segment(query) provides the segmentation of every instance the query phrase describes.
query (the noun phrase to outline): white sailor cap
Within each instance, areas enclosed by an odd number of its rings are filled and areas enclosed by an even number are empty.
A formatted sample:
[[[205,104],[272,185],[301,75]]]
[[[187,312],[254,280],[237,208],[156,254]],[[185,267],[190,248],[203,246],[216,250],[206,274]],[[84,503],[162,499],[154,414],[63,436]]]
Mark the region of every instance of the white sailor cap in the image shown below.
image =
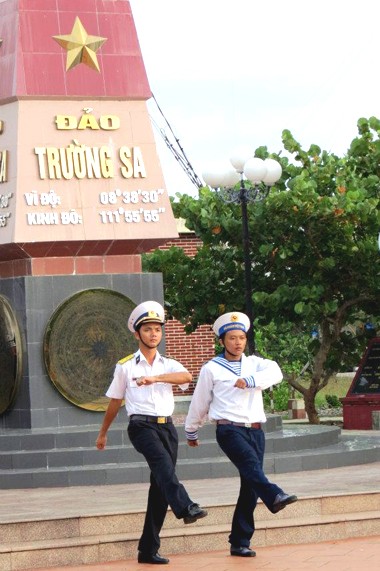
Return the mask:
[[[147,301],[138,305],[132,312],[128,320],[128,327],[131,332],[135,332],[142,323],[149,322],[157,322],[163,325],[165,321],[165,314],[164,309],[158,302],[154,301]]]
[[[249,330],[250,325],[250,321],[247,315],[243,313],[234,311],[224,314],[218,318],[215,322],[213,326],[213,330],[215,334],[219,337],[225,333],[231,330],[241,330],[245,332]]]

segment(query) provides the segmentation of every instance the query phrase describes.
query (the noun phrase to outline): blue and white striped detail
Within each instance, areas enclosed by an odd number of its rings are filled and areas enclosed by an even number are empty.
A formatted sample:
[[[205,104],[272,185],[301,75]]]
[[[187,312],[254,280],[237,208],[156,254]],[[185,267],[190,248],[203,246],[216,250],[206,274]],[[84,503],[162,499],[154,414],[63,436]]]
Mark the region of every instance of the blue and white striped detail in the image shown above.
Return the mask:
[[[240,378],[241,376],[241,361],[228,361],[222,354],[213,358],[212,360],[227,369]],[[250,376],[243,378],[246,383],[247,388],[255,388],[256,386],[254,378],[251,374]]]
[[[248,376],[250,377],[245,377],[244,380],[246,382],[247,388],[255,388],[255,381],[253,376]]]
[[[195,431],[191,432],[185,431],[187,440],[192,441],[198,440],[198,431]]]

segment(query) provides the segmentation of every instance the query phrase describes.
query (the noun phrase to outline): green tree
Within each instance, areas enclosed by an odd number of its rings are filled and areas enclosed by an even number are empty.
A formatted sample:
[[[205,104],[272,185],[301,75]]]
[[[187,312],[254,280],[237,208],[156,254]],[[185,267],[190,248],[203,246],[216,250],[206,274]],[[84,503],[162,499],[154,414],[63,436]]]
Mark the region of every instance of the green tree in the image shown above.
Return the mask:
[[[279,330],[288,322],[308,333],[314,328],[318,331],[318,338],[310,338],[309,349],[312,356],[310,383],[305,387],[292,378],[289,383],[303,395],[310,423],[319,423],[314,398],[351,353],[355,359],[365,346],[365,336],[358,334],[358,324],[369,319],[378,326],[380,311],[380,276],[377,237],[380,227],[379,186],[380,178],[380,121],[375,118],[358,120],[358,135],[352,142],[345,156],[340,158],[313,145],[305,152],[289,131],[283,131],[283,144],[288,156],[271,155],[282,163],[283,175],[264,202],[249,205],[249,217],[254,307],[257,327],[274,322]],[[189,331],[202,323],[211,323],[220,313],[234,309],[244,310],[244,268],[241,241],[241,218],[239,205],[221,203],[215,192],[202,188],[197,199],[182,195],[173,205],[175,216],[184,218],[188,227],[201,238],[203,245],[193,259],[182,256],[179,269],[173,251],[157,252],[144,258],[145,270],[163,272],[166,296],[173,315],[185,323]],[[270,155],[264,146],[256,150],[256,156],[265,158]]]

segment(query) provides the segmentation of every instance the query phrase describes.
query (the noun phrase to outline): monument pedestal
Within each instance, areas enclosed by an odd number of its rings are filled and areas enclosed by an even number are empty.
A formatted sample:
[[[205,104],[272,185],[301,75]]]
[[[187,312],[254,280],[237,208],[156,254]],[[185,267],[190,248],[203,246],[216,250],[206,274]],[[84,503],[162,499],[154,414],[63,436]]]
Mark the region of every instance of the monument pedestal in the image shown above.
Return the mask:
[[[118,310],[115,304],[114,316],[108,301],[109,295],[113,292],[130,301],[133,306],[147,299],[155,299],[163,303],[163,287],[161,274],[132,273],[128,274],[24,276],[0,279],[0,302],[2,295],[12,309],[21,333],[21,345],[16,349],[22,353],[22,368],[20,382],[12,406],[0,416],[0,429],[39,429],[73,427],[100,423],[102,417],[95,412],[104,408],[90,405],[86,386],[80,390],[84,395],[84,406],[75,395],[76,386],[65,384],[66,379],[75,384],[76,380],[73,376],[73,367],[78,366],[78,384],[88,379],[89,389],[98,390],[94,383],[95,372],[100,373],[103,359],[109,364],[108,373],[112,371],[118,359],[136,349],[133,336],[129,333],[133,347],[129,348],[121,343],[122,353],[116,355],[114,346],[116,342],[114,332],[116,320],[120,320],[120,327],[127,331],[126,318],[117,314]],[[89,315],[67,316],[68,324],[62,333],[63,343],[61,348],[57,347],[50,353],[61,356],[61,378],[54,378],[54,374],[49,375],[44,359],[47,329],[51,326],[51,319],[59,307],[80,295],[90,291],[105,296],[110,317],[107,329],[107,315],[93,316]],[[101,400],[105,391],[101,388],[97,397]],[[82,332],[75,329],[83,324],[83,340],[81,340]],[[105,374],[104,387],[108,387],[109,380]],[[69,308],[63,306],[62,317]],[[71,332],[70,318],[74,326]]]
[[[346,397],[341,399],[343,406],[343,427],[346,429],[371,430],[373,427],[372,416],[372,412],[376,411],[380,411],[380,338],[373,338],[369,342],[366,350],[351,385]]]
[[[356,430],[369,430],[373,429],[373,422],[372,413],[375,411],[380,411],[380,395],[374,396],[359,395],[355,396],[348,396],[340,400],[343,402],[343,426],[345,429]]]

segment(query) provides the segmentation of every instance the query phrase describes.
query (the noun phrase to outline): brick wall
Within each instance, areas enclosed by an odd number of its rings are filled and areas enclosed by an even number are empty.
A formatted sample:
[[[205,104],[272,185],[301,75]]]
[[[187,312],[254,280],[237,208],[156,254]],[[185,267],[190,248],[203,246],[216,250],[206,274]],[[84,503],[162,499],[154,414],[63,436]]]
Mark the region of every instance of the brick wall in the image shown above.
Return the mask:
[[[166,349],[165,354],[179,361],[192,373],[194,381],[197,379],[201,366],[215,355],[214,344],[214,335],[209,325],[203,325],[199,327],[192,334],[185,334],[183,325],[175,319],[171,319],[166,322],[165,327]],[[179,388],[174,391],[174,395],[180,395],[193,394],[194,384],[193,381],[187,391],[183,391]]]
[[[195,255],[198,247],[202,245],[201,240],[192,233],[179,233],[179,238],[171,240],[158,248],[161,250],[166,250],[173,246],[180,247],[183,249],[186,255],[191,257]]]
[[[201,366],[215,355],[214,344],[214,335],[210,325],[203,325],[199,327],[193,333],[189,335],[185,333],[183,325],[175,319],[171,319],[166,322],[165,328],[166,350],[165,354],[179,361],[192,373],[195,382],[198,376]],[[177,221],[178,225],[179,238],[171,240],[158,248],[162,250],[166,250],[173,246],[179,247],[183,248],[185,254],[191,257],[195,255],[198,247],[202,245],[201,241],[194,233],[187,230],[183,225],[181,221]],[[187,391],[184,392],[179,389],[175,390],[174,395],[182,395],[193,394],[194,381]]]

